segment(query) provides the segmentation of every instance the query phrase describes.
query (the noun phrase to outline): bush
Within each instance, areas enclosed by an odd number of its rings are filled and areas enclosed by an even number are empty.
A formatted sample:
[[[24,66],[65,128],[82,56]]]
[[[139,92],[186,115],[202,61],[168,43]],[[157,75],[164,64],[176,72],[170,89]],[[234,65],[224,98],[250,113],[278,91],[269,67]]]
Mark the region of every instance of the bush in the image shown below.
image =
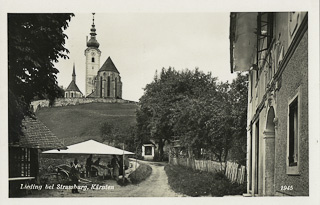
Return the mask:
[[[246,188],[244,184],[240,185],[236,183],[231,183],[225,176],[222,172],[216,173],[212,173],[197,171],[192,170],[192,169],[180,166],[175,166],[169,164],[165,166],[165,170],[168,176],[168,180],[169,184],[174,191],[182,193],[191,196],[205,196],[210,194],[213,196],[238,195],[244,193]]]
[[[139,167],[133,172],[128,176],[128,177],[132,183],[133,184],[137,184],[143,181],[150,176],[152,172],[152,168],[148,165],[143,163],[140,163]]]

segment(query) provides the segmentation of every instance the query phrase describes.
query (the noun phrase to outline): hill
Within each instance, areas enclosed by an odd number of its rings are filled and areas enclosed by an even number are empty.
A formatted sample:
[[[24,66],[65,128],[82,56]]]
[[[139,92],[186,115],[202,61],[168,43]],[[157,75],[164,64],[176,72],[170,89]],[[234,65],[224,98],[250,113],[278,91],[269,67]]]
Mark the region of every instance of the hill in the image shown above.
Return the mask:
[[[68,145],[90,139],[94,139],[100,141],[102,140],[100,136],[100,127],[106,122],[112,123],[118,127],[127,127],[136,123],[136,110],[138,106],[132,103],[90,103],[88,104],[83,104],[72,106],[42,108],[36,112],[37,118],[45,124],[58,138],[63,140],[66,145]]]

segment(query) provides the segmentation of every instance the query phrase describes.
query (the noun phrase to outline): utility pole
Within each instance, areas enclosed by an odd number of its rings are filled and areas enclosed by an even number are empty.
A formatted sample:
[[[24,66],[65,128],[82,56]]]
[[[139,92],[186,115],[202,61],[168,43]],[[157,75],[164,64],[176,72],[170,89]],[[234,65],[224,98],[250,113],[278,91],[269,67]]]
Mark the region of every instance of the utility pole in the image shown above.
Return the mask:
[[[123,185],[125,181],[125,169],[124,156],[124,142],[123,144],[123,158],[122,156],[123,160],[122,161],[123,165],[122,170],[123,168],[123,175],[122,180],[123,178]]]

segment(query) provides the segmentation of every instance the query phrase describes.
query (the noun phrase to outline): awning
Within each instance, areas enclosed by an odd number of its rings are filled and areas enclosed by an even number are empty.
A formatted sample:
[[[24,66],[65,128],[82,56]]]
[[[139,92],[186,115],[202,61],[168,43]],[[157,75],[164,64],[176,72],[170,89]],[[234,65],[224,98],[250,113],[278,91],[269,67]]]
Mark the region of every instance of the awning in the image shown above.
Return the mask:
[[[251,12],[232,12],[230,18],[230,54],[231,72],[238,71],[249,71],[250,67],[254,64],[256,60],[256,56],[257,36],[256,34],[257,30],[257,13]]]
[[[67,150],[51,150],[42,152],[42,153],[47,154],[93,154],[112,155],[121,155],[126,154],[124,155],[135,154],[133,153],[128,151],[124,151],[121,149],[116,148],[93,140],[89,140],[84,142],[83,142],[68,146],[67,145]]]

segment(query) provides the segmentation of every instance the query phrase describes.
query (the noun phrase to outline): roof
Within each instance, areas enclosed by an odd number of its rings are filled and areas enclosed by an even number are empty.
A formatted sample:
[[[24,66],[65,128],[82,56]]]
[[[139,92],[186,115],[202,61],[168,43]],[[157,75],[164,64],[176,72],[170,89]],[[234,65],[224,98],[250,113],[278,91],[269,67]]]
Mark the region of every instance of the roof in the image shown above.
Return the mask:
[[[67,88],[66,91],[76,91],[81,93],[82,95],[82,93],[76,84],[74,80],[73,79]]]
[[[144,140],[143,145],[147,145],[151,144],[155,146],[155,145],[156,144],[151,141],[145,141]]]
[[[230,39],[230,58],[231,74],[235,71],[249,71],[251,67],[252,67],[256,60],[256,49],[257,43],[256,45],[257,39],[256,31],[257,25],[257,12],[232,12],[230,16],[229,41]]]
[[[65,149],[66,147],[59,138],[55,136],[43,123],[36,119],[34,119],[30,117],[25,117],[25,118],[22,122],[22,131],[24,135],[19,137],[21,138],[20,139],[18,143],[10,146],[16,146],[29,148],[56,149]]]
[[[95,95],[95,91],[93,91],[93,92],[86,96],[86,98],[95,98],[96,96]]]
[[[94,140],[89,140],[87,141],[86,141],[68,146],[67,145],[68,150],[51,150],[43,152],[45,154],[93,154],[100,154],[117,155],[130,154],[134,154],[134,153],[120,149],[101,143]]]
[[[114,72],[119,73],[119,72],[112,61],[110,57],[108,57],[108,58],[104,63],[98,72],[105,71],[110,71]]]

